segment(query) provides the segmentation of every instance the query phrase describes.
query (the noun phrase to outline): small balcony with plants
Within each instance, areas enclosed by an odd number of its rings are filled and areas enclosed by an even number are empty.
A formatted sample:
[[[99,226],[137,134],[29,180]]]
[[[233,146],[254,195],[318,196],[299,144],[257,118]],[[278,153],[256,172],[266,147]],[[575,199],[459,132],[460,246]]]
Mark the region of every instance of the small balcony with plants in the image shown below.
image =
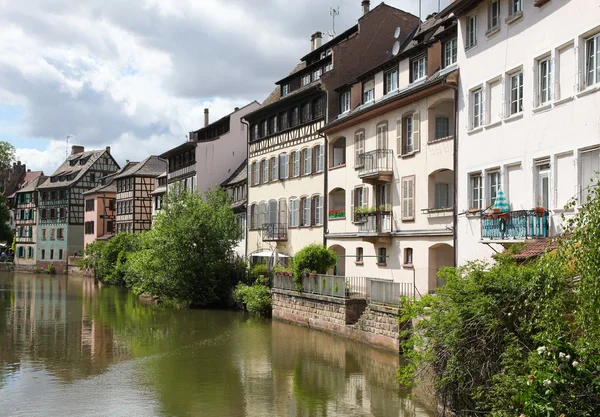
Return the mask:
[[[374,184],[391,182],[393,178],[393,165],[394,159],[393,150],[387,149],[378,149],[370,152],[363,153],[358,156],[357,170],[358,176],[365,183]]]
[[[543,239],[549,237],[549,212],[543,208],[536,208],[532,210],[520,210],[516,211],[502,212],[497,209],[482,214],[481,225],[481,234],[483,244],[489,241],[504,242],[517,242],[532,239]]]
[[[355,222],[358,227],[358,235],[362,237],[364,241],[368,241],[374,243],[385,243],[391,240],[391,236],[393,221],[393,216],[392,207],[389,205],[380,205],[382,206],[369,208],[361,207],[357,207],[354,212]]]

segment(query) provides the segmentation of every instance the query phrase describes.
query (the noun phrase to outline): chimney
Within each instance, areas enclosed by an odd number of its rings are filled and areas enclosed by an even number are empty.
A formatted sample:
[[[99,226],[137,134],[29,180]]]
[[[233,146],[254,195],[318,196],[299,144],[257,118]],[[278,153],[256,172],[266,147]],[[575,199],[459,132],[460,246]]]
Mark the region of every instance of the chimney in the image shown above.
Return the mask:
[[[234,110],[235,111],[239,111],[239,107],[235,107]]]
[[[363,16],[369,12],[370,10],[370,0],[363,0],[361,4],[362,8],[362,14]]]
[[[313,51],[319,48],[322,44],[322,32],[318,31],[311,36],[311,51]]]
[[[110,156],[111,152],[111,148],[110,146],[106,146],[106,151]]]
[[[206,108],[204,110],[204,127],[207,127],[209,123],[209,110],[210,109]]]
[[[85,148],[82,146],[73,145],[72,148],[71,155],[80,154],[78,153],[83,153]]]

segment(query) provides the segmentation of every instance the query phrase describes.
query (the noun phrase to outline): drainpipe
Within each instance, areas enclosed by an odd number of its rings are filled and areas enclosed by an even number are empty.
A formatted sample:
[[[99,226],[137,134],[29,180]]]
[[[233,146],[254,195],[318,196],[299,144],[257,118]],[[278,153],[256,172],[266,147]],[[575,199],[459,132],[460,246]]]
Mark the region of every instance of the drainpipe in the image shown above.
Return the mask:
[[[248,226],[250,219],[248,218],[249,196],[251,174],[248,170],[249,162],[249,153],[250,131],[250,126],[249,122],[242,118],[240,121],[242,124],[246,125],[247,129],[246,128],[247,134],[247,145],[246,149],[247,155],[246,167],[247,173],[247,183],[246,188],[247,186],[246,195],[247,202],[246,213],[246,226],[244,231],[245,237],[245,256],[248,260]]]
[[[454,258],[454,267],[458,266],[458,241],[457,237],[458,215],[458,194],[457,192],[459,179],[458,176],[458,152],[459,140],[458,129],[459,125],[458,120],[458,106],[459,92],[458,85],[455,86],[447,83],[445,79],[443,85],[452,88],[454,91],[454,104],[455,128],[453,158],[454,182],[453,205],[453,236]]]
[[[326,235],[328,228],[328,195],[327,191],[328,185],[328,143],[327,136],[320,132],[319,131],[319,136],[323,138],[325,142],[324,145],[324,181],[323,204],[323,244],[326,248],[327,244],[327,240]]]

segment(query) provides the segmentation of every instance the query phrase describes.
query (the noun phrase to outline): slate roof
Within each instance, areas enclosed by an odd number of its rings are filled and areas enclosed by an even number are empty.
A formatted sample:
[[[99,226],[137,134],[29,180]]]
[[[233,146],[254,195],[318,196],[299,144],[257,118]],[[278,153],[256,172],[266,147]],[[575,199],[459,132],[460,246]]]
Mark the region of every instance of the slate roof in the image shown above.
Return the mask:
[[[167,166],[167,162],[161,159],[157,156],[150,156],[143,161],[137,164],[132,166],[128,169],[115,176],[115,179],[125,178],[130,176],[145,177],[156,177],[161,174],[166,170]]]
[[[98,186],[83,193],[83,195],[88,195],[100,192],[109,193],[116,193],[116,184],[114,180],[117,175],[131,168],[131,166],[138,164],[138,162],[127,162],[124,167],[117,171],[113,173],[107,175],[101,178],[106,184]]]
[[[23,183],[19,189],[15,191],[15,195],[22,192],[31,192],[36,190],[39,184],[43,183],[47,177],[43,176],[43,171],[36,171],[34,172],[27,172],[25,179]]]
[[[546,238],[544,239],[530,240],[526,241],[522,250],[518,253],[512,255],[515,260],[521,261],[525,261],[531,259],[536,258],[542,255],[547,252],[558,248],[559,244],[557,239],[551,238]]]
[[[106,153],[108,154],[105,149],[99,150],[88,151],[68,156],[67,158],[47,180],[43,184],[39,185],[38,189],[64,188],[74,184],[79,181],[97,160]],[[74,180],[66,181],[51,182],[51,177],[54,177],[66,175],[70,175],[75,174]],[[79,165],[79,161],[88,157],[90,157],[84,165]],[[71,161],[78,161],[75,166],[71,166]]]
[[[278,84],[271,94],[265,99],[261,105],[261,107],[265,107],[277,101],[282,98],[281,93],[281,88]],[[303,70],[306,66],[306,62],[303,61],[297,64],[288,75],[292,75]],[[285,96],[286,98],[300,91],[302,91],[314,83],[311,83],[296,90],[292,92]]]
[[[221,183],[221,186],[224,187],[235,185],[247,181],[247,159],[242,162],[242,163],[232,174],[228,179]]]

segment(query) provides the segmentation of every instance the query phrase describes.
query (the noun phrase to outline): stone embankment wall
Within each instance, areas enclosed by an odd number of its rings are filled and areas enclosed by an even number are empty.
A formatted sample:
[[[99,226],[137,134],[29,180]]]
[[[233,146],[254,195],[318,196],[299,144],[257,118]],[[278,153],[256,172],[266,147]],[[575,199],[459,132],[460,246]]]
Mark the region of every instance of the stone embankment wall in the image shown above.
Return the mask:
[[[398,309],[370,304],[368,307],[365,299],[346,299],[279,289],[272,289],[273,318],[291,322],[296,324],[334,333],[378,347],[399,352],[399,340]]]

